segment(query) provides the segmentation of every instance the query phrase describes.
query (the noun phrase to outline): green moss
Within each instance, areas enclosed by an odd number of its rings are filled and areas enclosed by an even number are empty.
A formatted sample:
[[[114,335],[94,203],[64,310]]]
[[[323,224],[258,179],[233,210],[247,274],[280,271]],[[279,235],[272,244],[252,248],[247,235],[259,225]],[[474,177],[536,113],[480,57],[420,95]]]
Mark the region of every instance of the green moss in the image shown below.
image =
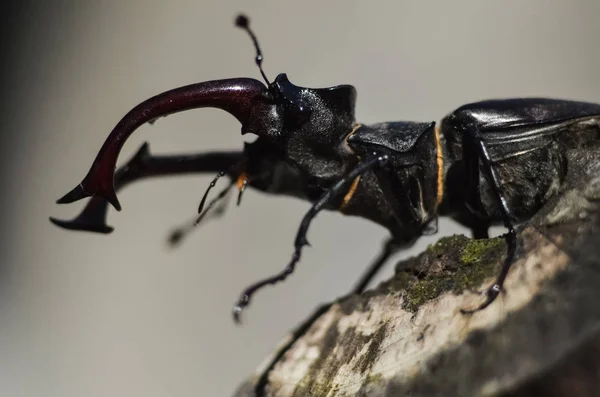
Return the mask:
[[[497,238],[476,240],[460,235],[440,239],[436,244],[430,246],[418,259],[418,268],[412,268],[412,272],[399,272],[395,278],[394,287],[402,289],[405,298],[403,306],[407,311],[416,312],[421,305],[449,291],[457,293],[480,286],[486,278],[496,275],[502,262],[505,252],[505,240],[501,237]]]
[[[407,294],[403,305],[405,309],[412,312],[416,312],[421,305],[439,296],[444,292],[452,289],[453,283],[451,276],[443,275],[431,277],[427,276],[426,278],[417,282],[407,290]]]
[[[463,235],[456,235],[442,238],[432,245],[429,245],[426,250],[426,254],[439,257],[445,255],[446,255],[457,247],[461,247],[467,244],[470,239]]]
[[[505,250],[505,240],[502,238],[494,238],[492,239],[480,239],[478,240],[472,239],[464,246],[460,260],[464,264],[470,265],[479,263],[486,257],[492,256],[489,253],[495,253],[500,249]]]

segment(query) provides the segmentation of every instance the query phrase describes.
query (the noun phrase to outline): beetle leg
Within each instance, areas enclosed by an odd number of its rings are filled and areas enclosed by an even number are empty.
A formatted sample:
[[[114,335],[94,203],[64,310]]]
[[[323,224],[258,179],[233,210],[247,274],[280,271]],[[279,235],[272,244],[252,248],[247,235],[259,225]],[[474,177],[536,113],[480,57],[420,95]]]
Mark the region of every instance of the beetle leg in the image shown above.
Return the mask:
[[[148,143],[144,143],[133,157],[115,172],[115,189],[118,191],[131,183],[144,178],[162,176],[178,175],[194,173],[215,172],[227,169],[241,160],[244,156],[242,151],[232,152],[218,152],[189,155],[161,156],[150,155]],[[106,217],[108,209],[108,202],[101,197],[96,196],[91,198],[80,214],[72,220],[66,221],[53,218],[49,218],[54,224],[66,229],[97,232],[102,233],[110,233],[114,229],[106,224]]]
[[[461,312],[466,314],[475,312],[483,309],[490,305],[497,297],[501,291],[504,282],[514,260],[516,249],[516,235],[512,221],[513,217],[499,183],[499,178],[494,168],[486,146],[481,138],[477,127],[470,123],[466,123],[464,130],[466,133],[464,137],[466,144],[470,144],[481,162],[485,177],[490,185],[497,200],[504,225],[508,231],[505,237],[507,244],[507,256],[500,272],[495,282],[486,292],[486,299],[481,305],[474,309],[461,309]]]
[[[260,375],[254,389],[255,390],[254,397],[265,396],[265,388],[268,383],[268,376],[275,366],[292,346],[308,331],[315,321],[329,309],[337,300],[332,302],[320,305],[313,313],[298,326],[294,329],[286,342],[275,354]],[[356,295],[361,294],[386,262],[393,254],[403,247],[402,243],[390,238],[384,243],[383,248],[375,259],[363,273],[354,287],[346,296]]]
[[[315,216],[330,203],[330,201],[343,191],[356,177],[361,175],[372,169],[385,165],[389,159],[387,155],[380,155],[366,160],[360,163],[346,175],[323,193],[303,218],[295,239],[295,249],[290,262],[282,272],[253,284],[244,291],[233,309],[233,316],[235,321],[239,324],[241,312],[250,302],[252,295],[260,289],[267,285],[273,284],[285,280],[294,270],[296,265],[300,259],[302,249],[305,245],[309,245],[306,236],[310,224]]]

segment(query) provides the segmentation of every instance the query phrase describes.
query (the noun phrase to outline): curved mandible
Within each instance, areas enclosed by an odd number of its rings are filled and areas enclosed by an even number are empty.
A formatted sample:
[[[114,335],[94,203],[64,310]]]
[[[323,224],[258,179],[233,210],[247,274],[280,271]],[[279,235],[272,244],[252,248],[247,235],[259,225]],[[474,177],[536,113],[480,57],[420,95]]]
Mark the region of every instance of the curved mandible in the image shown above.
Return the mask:
[[[88,173],[81,183],[56,202],[60,204],[69,203],[91,196],[100,196],[110,202],[117,210],[121,209],[114,187],[114,176],[117,159],[124,144],[130,135],[139,127],[145,123],[170,114],[197,108],[212,107],[224,110],[231,114],[244,125],[250,120],[253,106],[257,104],[257,100],[266,90],[265,85],[258,80],[247,78],[234,78],[198,83],[181,87],[161,93],[141,103],[128,112],[113,129],[97,155]]]

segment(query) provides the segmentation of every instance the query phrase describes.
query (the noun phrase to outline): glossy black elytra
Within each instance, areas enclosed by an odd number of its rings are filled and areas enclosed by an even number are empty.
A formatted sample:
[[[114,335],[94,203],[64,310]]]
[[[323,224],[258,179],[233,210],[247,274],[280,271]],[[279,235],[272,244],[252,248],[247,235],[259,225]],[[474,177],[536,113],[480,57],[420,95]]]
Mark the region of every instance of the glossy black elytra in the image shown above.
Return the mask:
[[[164,92],[141,103],[124,116],[108,137],[83,181],[57,202],[66,204],[93,195],[81,214],[71,221],[51,220],[64,228],[108,233],[112,230],[106,223],[107,201],[120,211],[116,190],[133,181],[150,176],[190,173],[220,172],[210,187],[222,176],[228,176],[232,183],[205,207],[206,194],[200,206],[200,219],[237,184],[241,194],[246,186],[268,193],[294,196],[310,201],[312,206],[302,221],[294,243],[295,248],[291,261],[281,273],[252,285],[244,291],[234,309],[235,321],[258,289],[285,279],[293,271],[307,242],[306,235],[312,219],[323,209],[338,210],[345,214],[364,217],[388,228],[392,237],[382,253],[352,291],[360,294],[392,252],[411,243],[421,235],[436,231],[437,216],[450,216],[472,229],[475,238],[486,238],[490,225],[501,221],[508,230],[506,236],[508,253],[501,271],[479,307],[464,312],[484,309],[498,296],[515,256],[516,243],[514,224],[527,220],[560,189],[568,166],[565,154],[570,149],[600,147],[600,104],[541,98],[526,98],[482,101],[463,106],[448,115],[437,125],[433,122],[388,122],[369,125],[356,124],[354,113],[356,90],[349,85],[317,89],[295,86],[283,73],[270,83],[262,68],[262,54],[246,17],[238,17],[235,23],[249,33],[257,50],[256,62],[267,85],[251,78],[236,78],[198,83]],[[168,114],[203,107],[221,108],[236,117],[242,125],[242,131],[259,137],[239,151],[207,153],[197,155],[160,157],[151,156],[146,145],[126,164],[115,172],[117,157],[127,138],[141,125]],[[172,241],[177,242],[186,234],[187,228],[174,233]],[[300,337],[310,320],[293,335]]]

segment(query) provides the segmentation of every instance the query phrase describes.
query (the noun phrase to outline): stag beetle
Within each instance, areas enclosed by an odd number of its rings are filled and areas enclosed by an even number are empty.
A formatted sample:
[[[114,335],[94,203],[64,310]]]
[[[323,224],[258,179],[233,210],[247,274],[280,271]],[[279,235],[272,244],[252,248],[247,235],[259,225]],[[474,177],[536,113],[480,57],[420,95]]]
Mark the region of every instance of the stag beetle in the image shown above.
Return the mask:
[[[490,225],[502,222],[506,228],[507,255],[501,271],[480,305],[472,309],[463,309],[465,313],[481,310],[493,302],[500,292],[516,253],[515,225],[532,217],[548,199],[559,191],[568,167],[565,155],[566,150],[600,146],[600,104],[541,98],[490,100],[463,105],[438,123],[400,121],[365,125],[355,122],[356,89],[350,84],[317,89],[295,86],[284,73],[269,81],[262,68],[262,52],[246,17],[240,15],[235,23],[250,35],[256,50],[256,63],[266,84],[252,78],[235,78],[198,83],[167,91],[142,102],[126,114],[111,132],[82,182],[56,202],[70,203],[92,195],[92,200],[78,217],[71,221],[51,220],[63,228],[107,233],[112,230],[105,222],[107,201],[117,209],[121,209],[115,190],[134,180],[149,176],[198,172],[218,172],[203,198],[199,208],[200,218],[235,185],[241,194],[247,186],[269,193],[293,196],[310,201],[312,206],[303,219],[295,239],[293,258],[282,272],[252,285],[242,293],[233,311],[236,322],[256,291],[266,285],[282,281],[293,272],[304,246],[308,245],[306,234],[313,219],[323,208],[369,219],[387,228],[392,237],[381,254],[352,291],[360,293],[392,252],[413,242],[421,235],[436,232],[438,216],[450,216],[471,229],[475,238],[486,238]],[[233,115],[241,124],[241,133],[259,137],[240,151],[209,153],[192,156],[152,157],[145,144],[131,161],[115,172],[117,157],[127,138],[142,124],[173,113],[204,107],[219,108]],[[208,193],[222,175],[232,180],[227,188],[205,206]],[[174,243],[186,233],[181,230],[171,237]]]

